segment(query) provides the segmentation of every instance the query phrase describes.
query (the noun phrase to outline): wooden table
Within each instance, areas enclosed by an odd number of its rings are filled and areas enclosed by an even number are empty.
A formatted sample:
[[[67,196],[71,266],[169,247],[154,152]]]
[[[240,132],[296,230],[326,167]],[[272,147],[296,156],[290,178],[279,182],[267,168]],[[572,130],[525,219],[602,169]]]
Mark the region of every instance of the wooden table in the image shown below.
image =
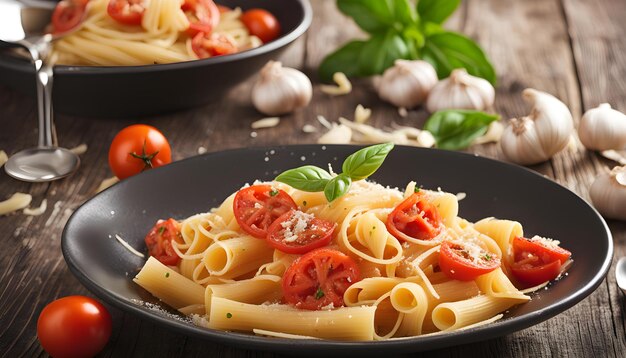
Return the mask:
[[[407,118],[400,117],[395,109],[379,100],[368,81],[356,81],[354,91],[348,96],[328,97],[315,86],[313,102],[305,109],[284,117],[278,127],[258,131],[258,137],[251,137],[250,123],[262,117],[250,104],[251,80],[232,91],[224,101],[179,113],[149,118],[94,120],[59,115],[56,120],[60,143],[69,148],[85,142],[90,148],[82,157],[83,164],[77,173],[67,179],[45,184],[28,184],[11,179],[2,171],[0,175],[0,200],[17,191],[31,193],[36,206],[46,197],[49,207],[43,215],[34,217],[17,214],[0,218],[2,241],[0,257],[0,354],[6,357],[43,355],[36,337],[36,320],[41,309],[52,300],[67,295],[90,294],[70,273],[61,255],[60,240],[62,230],[73,210],[93,195],[100,182],[111,175],[107,163],[108,147],[115,133],[131,123],[144,122],[160,128],[170,139],[176,160],[196,155],[200,146],[212,151],[235,147],[314,142],[319,134],[305,134],[300,130],[305,123],[321,128],[315,117],[320,114],[333,121],[340,116],[352,118],[355,106],[360,103],[373,109],[372,123],[380,127],[395,123],[421,127],[426,117],[423,111],[410,112]],[[505,118],[527,114],[527,109],[520,96],[521,89],[532,87],[552,93],[567,103],[577,121],[583,111],[608,101],[616,108],[626,112],[626,5],[623,0],[466,0],[448,24],[450,28],[461,31],[478,40],[494,62],[499,75],[495,109]],[[539,325],[501,338],[411,356],[610,356],[622,356],[626,350],[626,306],[612,270],[597,291],[573,308]],[[188,337],[151,324],[111,308],[114,319],[113,335],[101,356],[234,357],[275,357],[271,353],[250,352]],[[356,28],[339,14],[332,0],[313,0],[315,20],[307,33],[281,57],[286,65],[302,69],[313,79],[320,60],[338,45],[355,36],[361,36]],[[0,148],[11,154],[34,144],[37,138],[35,100],[0,87]],[[589,187],[597,173],[614,164],[580,147],[575,151],[562,152],[550,161],[531,168],[554,179],[587,200]],[[615,243],[615,257],[626,255],[626,222],[608,221]],[[468,149],[481,155],[503,159],[498,145],[491,144]]]

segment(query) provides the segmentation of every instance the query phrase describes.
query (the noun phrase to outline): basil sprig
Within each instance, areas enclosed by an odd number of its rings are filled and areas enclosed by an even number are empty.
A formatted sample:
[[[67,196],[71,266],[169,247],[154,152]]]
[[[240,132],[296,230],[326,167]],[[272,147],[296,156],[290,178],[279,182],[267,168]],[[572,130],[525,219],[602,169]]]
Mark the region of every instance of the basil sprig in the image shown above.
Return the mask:
[[[391,143],[384,143],[363,148],[352,154],[345,159],[342,166],[342,172],[333,178],[326,170],[315,166],[308,165],[288,170],[277,176],[275,180],[289,185],[300,190],[310,192],[318,192],[323,191],[327,200],[331,202],[348,192],[352,182],[364,179],[372,175],[382,164],[388,154],[395,146]]]
[[[468,110],[443,110],[434,113],[425,123],[424,129],[429,131],[434,137],[438,148],[453,150],[458,150],[467,148],[475,139],[485,134],[490,124],[499,119],[499,115],[494,115],[478,111]]]
[[[369,39],[349,42],[325,58],[319,68],[319,75],[323,81],[331,81],[334,72],[342,72],[351,77],[363,77],[380,74],[393,65],[395,59],[422,59],[431,63],[435,68],[439,77],[446,78],[454,68],[466,68],[469,74],[481,77],[495,84],[496,76],[493,66],[480,47],[472,40],[458,33],[445,30],[441,25],[458,7],[460,0],[419,0],[416,7],[410,0],[336,0],[339,10],[353,19],[359,27],[370,34]]]

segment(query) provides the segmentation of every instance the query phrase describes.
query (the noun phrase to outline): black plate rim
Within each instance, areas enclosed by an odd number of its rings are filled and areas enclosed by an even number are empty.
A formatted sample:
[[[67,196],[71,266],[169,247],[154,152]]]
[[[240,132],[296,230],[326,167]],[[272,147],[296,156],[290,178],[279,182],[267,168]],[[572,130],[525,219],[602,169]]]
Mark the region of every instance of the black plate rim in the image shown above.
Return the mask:
[[[64,76],[89,75],[89,74],[108,75],[126,74],[130,73],[137,74],[181,70],[198,67],[214,65],[227,62],[234,62],[243,60],[263,54],[271,52],[290,44],[304,34],[310,26],[313,18],[313,11],[309,0],[290,0],[297,2],[301,7],[303,12],[303,16],[299,24],[289,32],[284,34],[275,40],[258,47],[226,56],[220,56],[204,59],[200,59],[188,61],[162,64],[143,65],[133,66],[81,66],[57,65],[54,67],[55,75]],[[23,71],[32,72],[34,71],[26,61],[23,66],[19,66]]]
[[[463,152],[444,151],[449,155],[490,162],[495,165],[511,167],[555,184],[558,190],[564,190],[591,209],[604,228],[607,242],[607,251],[601,266],[592,279],[581,288],[558,302],[520,317],[511,317],[482,326],[445,333],[380,341],[342,341],[299,339],[271,338],[242,333],[213,330],[199,327],[191,324],[165,317],[131,302],[124,298],[112,293],[89,280],[85,273],[79,268],[69,252],[67,233],[78,213],[101,193],[84,202],[70,217],[62,233],[61,245],[64,258],[70,270],[84,286],[97,296],[117,308],[141,318],[185,334],[219,343],[267,351],[288,351],[296,346],[300,349],[324,350],[337,353],[346,351],[367,353],[376,350],[389,349],[395,352],[412,352],[428,350],[496,338],[533,326],[569,309],[595,291],[603,281],[611,266],[614,250],[612,234],[606,222],[596,209],[578,195],[557,182],[528,168],[514,164]],[[235,155],[253,151],[285,150],[304,151],[326,147],[328,151],[334,148],[352,148],[356,150],[363,147],[355,145],[327,145],[305,144],[301,145],[259,146],[211,152],[181,160],[164,167],[151,170],[151,172],[176,170],[177,166],[186,162],[223,155]],[[104,191],[117,190],[131,181],[140,180],[146,174],[140,174],[127,179]],[[438,149],[397,146],[419,151],[443,151]]]

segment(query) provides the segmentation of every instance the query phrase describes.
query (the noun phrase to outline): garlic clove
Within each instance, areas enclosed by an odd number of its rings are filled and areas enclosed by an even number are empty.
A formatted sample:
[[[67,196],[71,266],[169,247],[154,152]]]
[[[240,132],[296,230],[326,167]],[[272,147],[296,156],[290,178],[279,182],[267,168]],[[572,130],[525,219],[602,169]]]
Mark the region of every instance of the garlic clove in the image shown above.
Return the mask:
[[[565,148],[569,143],[573,127],[572,115],[566,105],[555,97],[547,93],[528,88],[522,94],[524,100],[533,106],[530,115],[519,119],[512,119],[509,126],[504,130],[501,140],[501,146],[505,156],[513,162],[524,165],[535,164],[548,160],[555,154]]]
[[[376,86],[378,90],[379,97],[384,100],[393,104],[398,107],[412,108],[424,102],[429,94],[430,90],[434,87],[438,80],[436,72],[432,65],[425,61],[412,61],[399,59],[394,62],[394,66],[387,69],[383,74],[381,78],[376,80]]]
[[[618,150],[626,148],[626,115],[616,110],[612,109],[609,103],[602,103],[598,107],[588,110],[582,117],[579,125],[578,132],[580,140],[587,149],[601,151],[613,149]]]
[[[606,173],[599,175],[590,187],[590,196],[594,206],[604,217],[626,221],[626,166],[612,168],[611,173]]]
[[[306,106],[310,102],[312,95],[312,87],[311,82],[306,75],[296,69],[283,67],[281,62],[274,61],[270,61],[262,69],[259,77],[252,90],[252,101],[255,107],[258,111],[267,115],[274,116],[289,113],[297,108]]]
[[[449,77],[437,83],[432,89],[429,95],[426,103],[428,111],[432,113],[440,110],[451,109],[462,109],[485,110],[493,106],[495,98],[495,89],[489,82],[484,79],[470,75],[465,69],[460,68],[452,71]]]

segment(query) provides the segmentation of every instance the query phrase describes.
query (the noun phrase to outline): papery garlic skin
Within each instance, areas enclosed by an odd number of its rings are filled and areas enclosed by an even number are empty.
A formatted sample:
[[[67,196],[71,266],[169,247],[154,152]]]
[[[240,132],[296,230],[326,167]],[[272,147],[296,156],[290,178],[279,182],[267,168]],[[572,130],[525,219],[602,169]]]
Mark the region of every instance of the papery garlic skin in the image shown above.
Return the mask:
[[[591,109],[586,112],[581,119],[578,130],[580,140],[587,149],[601,151],[612,149],[618,150],[626,148],[626,115],[616,110],[612,109],[609,103],[604,103],[595,108]]]
[[[308,105],[312,97],[312,84],[308,77],[298,70],[291,68],[283,67],[281,62],[270,61],[262,69],[259,77],[252,90],[252,101],[255,107],[258,111],[267,115],[274,116],[289,113],[298,108]]]
[[[549,159],[568,145],[573,128],[573,121],[571,113],[565,104],[552,95],[529,88],[523,91],[522,95],[525,101],[533,105],[530,115],[520,118],[511,119],[510,125],[505,128],[501,138],[501,147],[505,156],[511,161],[523,165],[537,164]]]
[[[609,173],[605,173],[597,177],[590,188],[590,196],[594,206],[604,217],[614,219],[626,221],[626,166],[616,167]]]
[[[451,109],[456,109],[485,110],[493,106],[495,98],[495,89],[487,80],[468,74],[465,69],[461,68],[453,70],[449,77],[437,83],[432,89],[428,97],[427,104],[427,108],[429,112],[433,113],[440,110]]]
[[[424,102],[428,96],[432,88],[436,85],[438,78],[434,67],[429,63],[425,61],[412,61],[399,59],[394,62],[394,66],[387,69],[383,74],[377,84],[379,97],[384,100],[391,103],[397,107],[410,108],[416,107]]]

